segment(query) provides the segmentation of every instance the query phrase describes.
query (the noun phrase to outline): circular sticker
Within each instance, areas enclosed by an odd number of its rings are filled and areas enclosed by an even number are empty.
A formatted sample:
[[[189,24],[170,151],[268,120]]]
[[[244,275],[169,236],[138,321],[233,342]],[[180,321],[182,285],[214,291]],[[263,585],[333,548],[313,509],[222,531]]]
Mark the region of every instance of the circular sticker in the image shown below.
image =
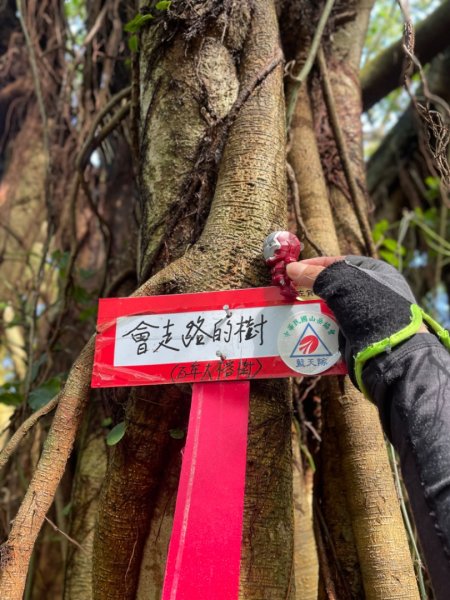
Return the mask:
[[[305,309],[300,309],[294,313],[285,321],[278,335],[278,349],[280,357],[292,370],[305,375],[314,375],[325,371],[335,364],[341,357],[338,345],[338,334],[339,330],[336,321],[329,316],[322,313]]]

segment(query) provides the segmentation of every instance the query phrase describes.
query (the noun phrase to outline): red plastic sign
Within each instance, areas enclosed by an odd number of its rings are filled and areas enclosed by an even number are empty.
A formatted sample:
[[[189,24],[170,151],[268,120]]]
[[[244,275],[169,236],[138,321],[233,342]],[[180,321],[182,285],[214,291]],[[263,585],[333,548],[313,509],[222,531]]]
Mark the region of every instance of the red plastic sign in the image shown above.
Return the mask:
[[[98,325],[92,383],[92,387],[108,387],[193,382],[197,383],[297,376],[304,374],[341,374],[347,371],[337,352],[337,328],[331,312],[323,301],[307,296],[293,302],[284,298],[277,287],[238,290],[162,296],[103,299],[99,301]]]
[[[188,433],[184,453],[172,533],[167,561],[162,600],[234,600],[238,598],[244,498],[249,400],[249,381],[224,383],[194,384]]]

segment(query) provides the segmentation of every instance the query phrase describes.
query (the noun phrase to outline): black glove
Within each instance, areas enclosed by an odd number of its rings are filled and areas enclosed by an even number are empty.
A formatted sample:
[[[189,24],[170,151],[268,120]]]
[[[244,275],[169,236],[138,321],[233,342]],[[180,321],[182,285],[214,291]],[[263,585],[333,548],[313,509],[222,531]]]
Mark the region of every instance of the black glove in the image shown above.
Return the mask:
[[[404,278],[395,268],[381,261],[359,256],[348,256],[343,260],[332,264],[321,272],[314,283],[314,292],[324,299],[336,316],[341,329],[340,349],[348,368],[352,381],[361,391],[365,391],[362,379],[362,370],[366,360],[385,352],[417,333],[424,319],[428,323],[445,344],[449,343],[449,334],[419,308],[409,286]]]

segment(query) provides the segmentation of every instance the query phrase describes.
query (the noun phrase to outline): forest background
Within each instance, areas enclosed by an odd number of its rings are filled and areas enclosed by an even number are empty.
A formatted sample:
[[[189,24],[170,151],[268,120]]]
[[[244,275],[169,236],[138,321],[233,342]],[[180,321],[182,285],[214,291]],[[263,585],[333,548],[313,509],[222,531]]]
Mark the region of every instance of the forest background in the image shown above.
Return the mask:
[[[182,386],[91,391],[89,382],[98,298],[252,287],[270,283],[261,252],[262,241],[272,230],[289,228],[305,242],[305,256],[345,253],[377,255],[403,271],[421,304],[448,328],[450,279],[448,134],[450,86],[450,1],[245,0],[168,0],[136,3],[130,0],[1,0],[0,5],[0,441],[0,598],[68,600],[160,598],[191,392]],[[342,379],[317,377],[252,385],[240,595],[241,599],[433,598],[392,449],[385,443],[374,407]]]

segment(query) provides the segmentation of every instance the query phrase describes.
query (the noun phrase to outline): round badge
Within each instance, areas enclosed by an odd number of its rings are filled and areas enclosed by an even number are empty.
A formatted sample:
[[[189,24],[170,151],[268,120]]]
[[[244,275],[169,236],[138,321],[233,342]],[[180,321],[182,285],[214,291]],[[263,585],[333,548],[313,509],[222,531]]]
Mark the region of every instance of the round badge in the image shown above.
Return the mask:
[[[292,370],[305,375],[313,375],[321,373],[327,370],[341,358],[338,345],[338,334],[339,330],[336,321],[327,315],[306,309],[300,309],[294,313],[285,321],[278,335],[278,349],[280,357]]]

